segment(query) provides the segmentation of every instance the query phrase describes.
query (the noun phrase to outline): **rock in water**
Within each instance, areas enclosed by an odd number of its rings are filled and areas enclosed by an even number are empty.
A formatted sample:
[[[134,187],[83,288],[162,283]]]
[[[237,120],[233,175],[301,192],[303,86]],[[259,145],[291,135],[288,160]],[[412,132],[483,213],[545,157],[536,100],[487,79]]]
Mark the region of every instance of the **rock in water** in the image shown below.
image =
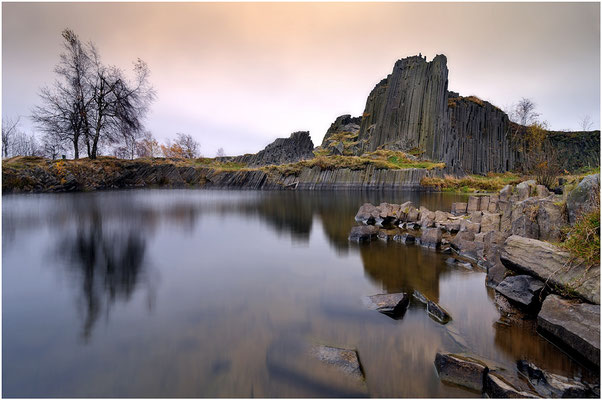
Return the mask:
[[[299,131],[291,134],[289,138],[279,138],[265,147],[264,149],[255,154],[247,154],[242,156],[234,157],[233,161],[247,164],[249,166],[254,167],[268,165],[274,165],[290,163],[313,158],[313,154],[314,146],[308,131]]]
[[[411,244],[415,242],[415,236],[412,235],[407,233],[403,233],[401,234],[395,235],[394,238],[395,241],[398,241],[404,244]]]
[[[520,380],[516,374],[500,371],[493,372],[490,372],[485,375],[485,393],[491,398],[538,398],[539,396],[532,392],[527,383]]]
[[[426,305],[428,302],[428,300],[420,291],[414,290],[413,295],[414,299],[415,298],[422,303]]]
[[[544,283],[528,275],[519,275],[507,277],[494,289],[509,299],[527,308],[532,308],[538,305],[539,301],[539,296],[544,287]]]
[[[570,259],[569,253],[552,244],[534,239],[525,238],[517,235],[512,235],[506,239],[500,255],[502,263],[508,268],[528,274],[548,283],[549,285],[564,288],[570,288],[579,296],[585,300],[600,305],[600,284],[599,267],[585,270],[583,266],[568,267]]]
[[[355,350],[346,349],[322,345],[318,345],[313,348],[315,356],[324,363],[334,366],[346,374],[359,380],[363,380],[364,377],[357,353]]]
[[[356,222],[361,222],[367,224],[372,224],[375,222],[375,218],[379,216],[379,211],[376,206],[369,203],[364,203],[360,208],[357,213],[355,217]]]
[[[551,295],[546,298],[538,315],[537,320],[538,328],[550,336],[556,341],[575,352],[583,358],[598,366],[600,365],[600,306],[586,303],[578,303],[574,301],[566,300],[556,295]]]
[[[580,398],[593,397],[593,395],[587,386],[582,383],[566,377],[549,373],[540,369],[536,365],[524,360],[517,361],[517,368],[529,381],[540,396],[547,398]]]
[[[354,226],[351,231],[349,237],[349,241],[360,242],[369,242],[378,235],[379,229],[375,226],[368,225],[366,226]]]
[[[440,378],[442,381],[456,384],[482,393],[484,379],[488,369],[486,365],[481,362],[477,359],[467,356],[445,353],[436,353],[435,365]]]
[[[444,324],[448,323],[452,319],[448,312],[436,303],[429,300],[427,303],[427,311],[429,315],[439,323]]]
[[[441,243],[442,236],[442,232],[440,228],[426,228],[420,239],[420,245],[428,247],[434,248],[438,247]]]
[[[368,298],[368,305],[369,307],[393,318],[402,317],[406,310],[409,303],[409,296],[405,293],[396,293],[392,294],[382,294],[370,296]]]

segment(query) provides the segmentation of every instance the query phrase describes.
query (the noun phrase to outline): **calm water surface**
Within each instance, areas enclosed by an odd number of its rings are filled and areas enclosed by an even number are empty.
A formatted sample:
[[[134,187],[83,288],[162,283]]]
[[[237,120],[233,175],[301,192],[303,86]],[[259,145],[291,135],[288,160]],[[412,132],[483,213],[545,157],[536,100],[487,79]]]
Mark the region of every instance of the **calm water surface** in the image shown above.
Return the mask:
[[[458,351],[457,344],[451,340],[446,328],[429,318],[421,306],[413,302],[401,321],[364,308],[363,296],[381,293],[418,290],[447,308],[454,320],[447,326],[460,334],[474,353],[507,363],[524,357],[553,372],[577,377],[584,373],[569,357],[538,336],[529,324],[521,328],[495,324],[499,317],[483,271],[467,271],[445,265],[445,256],[419,247],[379,241],[364,245],[348,244],[347,237],[356,211],[363,202],[403,202],[409,200],[432,209],[447,209],[459,196],[426,193],[250,192],[186,190],[138,190],[109,192],[4,196],[2,209],[3,313],[3,396],[8,397],[269,397],[346,396],[355,394],[299,350],[309,342],[357,349],[364,369],[368,394],[377,397],[470,397],[479,395],[440,383],[433,362],[437,351]]]

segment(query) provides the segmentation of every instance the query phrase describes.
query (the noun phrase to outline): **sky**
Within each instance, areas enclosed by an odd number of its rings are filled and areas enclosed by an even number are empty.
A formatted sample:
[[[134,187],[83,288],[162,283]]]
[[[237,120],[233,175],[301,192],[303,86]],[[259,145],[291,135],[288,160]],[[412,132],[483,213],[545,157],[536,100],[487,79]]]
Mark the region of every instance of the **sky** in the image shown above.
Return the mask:
[[[157,97],[145,124],[161,142],[179,132],[191,134],[200,142],[202,155],[212,157],[221,146],[228,155],[257,152],[276,138],[301,130],[309,130],[315,145],[319,145],[330,124],[341,114],[362,115],[368,95],[375,85],[390,73],[397,59],[422,53],[429,60],[439,53],[448,56],[449,88],[465,96],[475,95],[505,109],[523,97],[531,98],[551,130],[578,129],[581,117],[591,115],[594,130],[600,127],[600,3],[6,3],[2,3],[2,117],[21,117],[21,129],[30,133],[36,130],[28,118],[34,105],[39,104],[39,87],[52,83],[61,45],[61,31],[68,26],[84,40],[95,42],[105,62],[128,70],[138,56],[149,64]]]

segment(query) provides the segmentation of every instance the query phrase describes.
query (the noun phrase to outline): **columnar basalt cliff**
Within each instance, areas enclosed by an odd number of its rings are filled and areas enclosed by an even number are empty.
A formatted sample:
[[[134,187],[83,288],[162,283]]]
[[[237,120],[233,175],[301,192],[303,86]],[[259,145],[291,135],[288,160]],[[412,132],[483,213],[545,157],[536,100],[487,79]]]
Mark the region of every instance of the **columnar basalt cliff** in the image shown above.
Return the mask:
[[[391,74],[377,84],[368,97],[362,119],[358,139],[356,154],[382,148],[419,153],[432,160],[445,162],[450,173],[482,173],[514,170],[520,167],[525,153],[524,144],[520,137],[513,137],[508,115],[497,107],[474,96],[462,97],[456,93],[448,91],[448,75],[447,60],[444,55],[437,55],[430,63],[422,56],[407,57],[396,62]],[[588,132],[550,132],[544,146],[556,150],[565,169],[571,170],[585,166],[599,165],[600,131]]]

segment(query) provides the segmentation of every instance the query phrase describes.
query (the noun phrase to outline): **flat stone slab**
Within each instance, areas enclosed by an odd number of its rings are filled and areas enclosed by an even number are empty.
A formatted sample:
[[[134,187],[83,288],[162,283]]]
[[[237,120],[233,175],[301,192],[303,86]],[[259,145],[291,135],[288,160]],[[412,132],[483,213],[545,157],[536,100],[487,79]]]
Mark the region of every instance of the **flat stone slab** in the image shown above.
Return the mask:
[[[484,392],[491,398],[540,398],[537,394],[533,393],[526,382],[521,381],[518,377],[516,373],[511,373],[500,371],[486,373],[485,377]]]
[[[436,353],[435,365],[441,381],[456,384],[479,392],[483,392],[484,377],[488,370],[488,366],[477,359],[469,356],[447,353]]]
[[[501,261],[507,268],[519,271],[535,277],[554,286],[562,288],[571,288],[578,296],[591,303],[600,304],[600,268],[592,268],[587,271],[582,267],[567,268],[570,258],[569,253],[552,244],[538,240],[512,235],[506,239],[500,255]]]
[[[530,308],[539,304],[539,296],[544,286],[543,282],[528,275],[507,276],[495,289],[495,290],[509,299],[525,307]]]
[[[381,294],[368,296],[367,301],[369,308],[375,310],[392,317],[398,317],[403,316],[409,304],[409,296],[405,293],[396,293],[392,294]]]
[[[324,345],[317,345],[312,348],[313,355],[319,360],[327,364],[335,367],[344,373],[349,376],[363,381],[364,377],[357,352],[354,350],[328,346]]]
[[[517,367],[520,373],[529,380],[532,386],[539,395],[546,398],[578,398],[597,397],[590,388],[586,385],[573,379],[559,375],[550,373],[542,370],[532,363],[520,359],[517,363]]]
[[[549,335],[561,344],[575,352],[583,358],[598,366],[600,365],[600,306],[586,303],[580,303],[564,299],[556,295],[550,295],[545,300],[537,317],[537,324],[539,329]]]

